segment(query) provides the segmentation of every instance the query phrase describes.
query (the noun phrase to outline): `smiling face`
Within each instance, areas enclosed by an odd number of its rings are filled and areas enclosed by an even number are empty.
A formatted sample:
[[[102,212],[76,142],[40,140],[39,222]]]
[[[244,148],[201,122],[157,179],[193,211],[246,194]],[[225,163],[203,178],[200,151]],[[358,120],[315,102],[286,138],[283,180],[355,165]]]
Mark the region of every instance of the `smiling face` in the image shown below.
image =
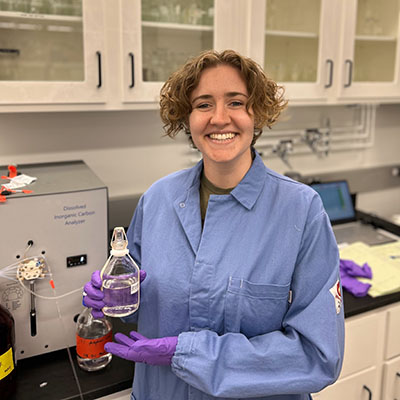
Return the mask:
[[[254,131],[254,118],[251,110],[247,111],[246,106],[248,95],[246,84],[238,70],[231,66],[223,64],[213,67],[206,68],[202,73],[198,85],[190,95],[192,110],[189,116],[189,126],[193,142],[203,155],[204,169],[207,177],[212,180],[212,176],[219,171],[230,169],[231,173],[240,176],[240,180],[251,166],[252,159],[250,147],[252,142]]]

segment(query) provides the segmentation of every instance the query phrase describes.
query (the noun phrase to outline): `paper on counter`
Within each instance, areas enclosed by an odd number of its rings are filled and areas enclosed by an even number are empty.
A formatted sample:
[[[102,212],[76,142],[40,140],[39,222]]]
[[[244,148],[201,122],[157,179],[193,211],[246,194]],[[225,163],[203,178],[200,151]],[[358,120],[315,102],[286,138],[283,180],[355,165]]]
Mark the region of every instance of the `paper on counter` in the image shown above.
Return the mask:
[[[360,265],[367,263],[371,267],[372,273],[372,279],[359,278],[360,281],[371,284],[371,287],[368,292],[371,297],[375,297],[388,294],[395,292],[400,291],[400,269],[398,261],[388,257],[387,254],[391,254],[391,249],[380,249],[375,250],[375,246],[369,246],[361,242],[356,242],[348,246],[339,249],[340,258],[351,260]],[[396,242],[399,246],[400,243]]]
[[[10,182],[6,184],[1,184],[1,186],[6,188],[7,189],[12,190],[21,188],[37,180],[37,178],[36,177],[32,177],[24,174],[22,174],[10,179]]]
[[[381,257],[387,261],[390,261],[398,266],[399,270],[399,274],[400,272],[400,241],[396,241],[391,243],[380,245],[370,247],[371,252],[375,255]]]

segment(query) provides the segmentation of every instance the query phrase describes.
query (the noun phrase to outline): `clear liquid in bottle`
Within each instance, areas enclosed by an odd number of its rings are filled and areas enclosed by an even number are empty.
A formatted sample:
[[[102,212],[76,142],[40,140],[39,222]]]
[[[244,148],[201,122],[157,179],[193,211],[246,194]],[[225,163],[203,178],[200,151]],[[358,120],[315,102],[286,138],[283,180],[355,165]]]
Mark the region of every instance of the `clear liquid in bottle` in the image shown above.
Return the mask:
[[[130,315],[138,309],[140,301],[140,271],[138,266],[130,256],[127,246],[128,244],[125,233],[124,228],[118,226],[114,231],[111,243],[112,248],[110,256],[101,272],[102,280],[102,288],[104,295],[103,301],[106,305],[102,310],[105,315],[113,317],[122,317]]]
[[[109,364],[112,358],[112,354],[106,352],[104,348],[105,343],[112,341],[112,326],[110,321],[106,318],[102,318],[96,319],[92,316],[90,308],[85,308],[79,316],[77,321],[76,340],[76,344],[77,360],[79,367],[86,371],[95,371],[103,368]]]

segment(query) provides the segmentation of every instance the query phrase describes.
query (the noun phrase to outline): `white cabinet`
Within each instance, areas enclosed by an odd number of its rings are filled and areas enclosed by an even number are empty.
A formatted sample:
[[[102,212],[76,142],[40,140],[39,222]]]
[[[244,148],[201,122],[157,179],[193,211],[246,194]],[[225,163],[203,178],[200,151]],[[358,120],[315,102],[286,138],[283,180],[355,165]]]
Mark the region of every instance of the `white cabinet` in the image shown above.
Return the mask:
[[[270,76],[284,85],[290,104],[324,104],[400,101],[399,22],[399,0],[387,0],[381,3],[371,0],[123,0],[116,1],[106,0],[0,0],[0,112],[68,110],[115,110],[156,108],[160,89],[167,77],[189,57],[207,49],[233,49],[253,58],[262,65]],[[26,4],[26,9],[14,10],[15,4]],[[65,10],[72,4],[76,7],[73,13]]]
[[[385,359],[389,360],[390,359],[397,356],[400,356],[400,305],[392,308],[388,311],[387,322],[388,325],[385,352]]]
[[[335,38],[335,30],[337,21],[338,7],[337,1],[327,0],[301,0],[294,2],[290,0],[252,0],[251,5],[251,16],[252,20],[250,56],[263,66],[268,75],[284,85],[287,97],[290,101],[313,102],[321,103],[326,102],[335,86],[335,68],[337,45]]]
[[[312,396],[319,400],[335,400],[339,399],[354,400],[400,400],[400,305],[391,305],[370,312],[346,319],[345,325],[346,329],[345,338],[345,353],[342,371],[337,382]]]
[[[124,102],[154,102],[158,100],[158,94],[162,84],[188,57],[196,55],[202,51],[214,47],[214,0],[191,1],[177,1],[171,2],[160,0],[156,1],[144,0],[137,1],[129,0],[122,0],[121,7],[122,51],[124,84],[123,97]]]
[[[385,360],[383,368],[382,395],[382,400],[400,400],[400,305],[391,308],[388,312],[387,317],[387,331],[385,351]]]
[[[159,94],[163,82],[190,57],[195,56],[204,50],[215,49],[234,49],[247,53],[246,40],[249,21],[246,17],[249,9],[245,1],[240,0],[121,0],[121,23],[123,103],[151,103],[158,102]]]
[[[262,65],[270,76],[285,86],[288,99],[294,104],[369,102],[395,101],[400,99],[399,30],[399,0],[389,0],[382,3],[371,0],[301,0],[294,2],[290,0],[252,0],[251,6],[252,25],[250,55]]]
[[[390,361],[385,362],[383,371],[382,400],[400,400],[400,356]]]
[[[0,112],[19,111],[86,110],[157,108],[159,92],[163,83],[169,75],[188,59],[204,50],[232,48],[247,54],[247,33],[250,22],[248,16],[249,7],[245,0],[118,0],[58,0],[53,3],[69,4],[74,1],[83,11],[82,15],[66,15],[54,9],[45,11],[53,2],[46,0],[26,0],[28,11],[10,11],[12,0],[0,0]],[[28,24],[32,32],[25,32]]]
[[[353,376],[342,379],[338,381],[334,385],[327,388],[324,391],[313,397],[319,400],[366,400],[379,399],[378,390],[379,392],[379,382],[377,378],[377,368],[372,368],[353,375]]]
[[[3,106],[30,104],[45,104],[49,105],[75,103],[103,103],[106,99],[103,82],[105,50],[104,37],[104,15],[103,0],[79,0],[74,3],[74,7],[67,9],[67,2],[52,2],[41,0],[26,2],[4,1],[0,2],[0,110]],[[56,8],[55,3],[65,7]]]
[[[342,9],[339,21],[342,21],[341,32],[341,45],[338,75],[340,84],[338,93],[338,97],[342,99],[359,99],[364,100],[379,99],[383,101],[400,98],[400,85],[399,78],[400,72],[399,59],[400,33],[399,18],[400,6],[398,0],[387,0],[383,2],[378,2],[371,0],[342,0]]]
[[[380,312],[375,312],[365,316],[361,315],[346,320],[345,325],[345,354],[340,379],[376,366],[382,358],[385,329],[385,314]]]

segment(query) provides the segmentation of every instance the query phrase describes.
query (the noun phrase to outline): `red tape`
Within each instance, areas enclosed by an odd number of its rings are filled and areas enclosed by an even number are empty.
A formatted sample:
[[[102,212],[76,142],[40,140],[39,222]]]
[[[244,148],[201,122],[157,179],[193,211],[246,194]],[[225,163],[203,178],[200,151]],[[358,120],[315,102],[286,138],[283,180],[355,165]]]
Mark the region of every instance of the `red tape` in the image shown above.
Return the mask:
[[[7,177],[12,178],[13,178],[17,176],[17,169],[15,165],[9,165],[8,168],[9,172],[9,176]]]

